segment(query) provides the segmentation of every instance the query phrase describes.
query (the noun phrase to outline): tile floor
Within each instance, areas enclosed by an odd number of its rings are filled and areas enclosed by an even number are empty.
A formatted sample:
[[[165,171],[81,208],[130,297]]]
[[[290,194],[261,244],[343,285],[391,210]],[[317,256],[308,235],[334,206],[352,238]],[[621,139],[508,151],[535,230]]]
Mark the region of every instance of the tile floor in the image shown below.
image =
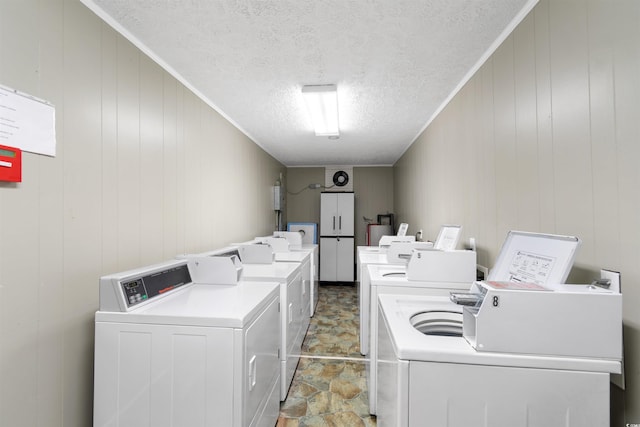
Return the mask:
[[[276,427],[369,427],[376,426],[376,419],[368,413],[366,370],[366,364],[370,362],[359,353],[359,320],[357,290],[354,285],[323,285],[319,289],[319,301],[302,346],[302,355],[291,385],[286,401],[281,403],[280,416]]]

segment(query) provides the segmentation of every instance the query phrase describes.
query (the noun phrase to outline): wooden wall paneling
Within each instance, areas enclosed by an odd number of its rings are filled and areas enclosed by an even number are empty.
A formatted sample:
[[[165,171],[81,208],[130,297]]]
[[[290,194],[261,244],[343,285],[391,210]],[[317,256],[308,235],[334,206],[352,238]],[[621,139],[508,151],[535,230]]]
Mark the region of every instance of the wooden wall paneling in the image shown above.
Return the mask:
[[[140,234],[141,244],[141,265],[148,265],[161,261],[163,257],[163,205],[163,182],[165,178],[163,159],[163,72],[158,65],[142,54],[140,60],[140,162],[141,182],[140,204],[141,224]]]
[[[38,156],[39,201],[38,212],[39,217],[38,280],[38,307],[37,366],[31,368],[36,371],[37,379],[36,391],[31,399],[33,408],[37,408],[36,415],[36,425],[61,425],[63,418],[63,396],[60,392],[64,379],[64,267],[63,240],[64,206],[60,191],[64,184],[63,126],[64,73],[63,48],[64,44],[63,31],[64,15],[62,5],[63,0],[39,2],[38,28],[40,44],[39,55],[39,89],[37,95],[53,103],[56,107],[56,137],[58,141],[56,157]]]
[[[615,7],[601,2],[592,2],[588,4],[589,79],[590,119],[593,183],[594,217],[594,256],[599,265],[617,268],[620,257],[619,198],[617,171],[618,167],[617,162],[614,78],[614,50],[610,47],[615,45],[616,32],[611,31],[610,28],[617,26],[618,18],[615,12]]]
[[[477,238],[479,223],[477,214],[478,210],[478,201],[479,197],[477,176],[479,148],[478,140],[479,128],[478,112],[476,108],[477,103],[478,89],[477,78],[472,78],[467,83],[465,90],[467,94],[464,104],[465,117],[462,122],[457,125],[462,128],[464,135],[464,146],[461,157],[462,167],[458,172],[461,176],[464,190],[464,194],[462,203],[461,222],[464,226],[463,231],[464,240],[461,240],[461,248],[469,244],[469,237]]]
[[[556,217],[557,233],[575,235],[584,240],[577,257],[579,263],[594,262],[593,231],[593,195],[592,166],[589,126],[589,89],[588,60],[588,42],[586,8],[584,2],[550,2],[551,11],[550,30],[551,61],[553,65],[551,71],[552,106],[553,116],[553,157],[555,165]]]
[[[213,249],[215,247],[217,223],[213,220],[216,216],[216,210],[220,208],[216,203],[216,192],[215,190],[217,181],[214,167],[215,151],[216,147],[213,135],[215,135],[217,113],[211,110],[205,110],[203,113],[203,132],[205,136],[202,149],[203,192],[201,196],[203,201],[203,226],[202,233],[205,238],[203,243],[204,247]]]
[[[216,211],[215,229],[217,230],[216,237],[216,241],[222,246],[232,242],[234,232],[230,228],[224,213],[227,209],[227,204],[234,196],[238,174],[229,174],[228,167],[233,150],[231,143],[231,129],[227,128],[221,116],[215,113],[214,117],[217,131],[212,137],[211,142],[211,146],[213,158],[211,159],[212,173],[211,192],[214,197],[214,203]]]
[[[429,240],[434,240],[437,236],[438,231],[441,224],[448,221],[446,218],[446,207],[448,199],[452,195],[448,195],[445,187],[445,183],[448,166],[446,162],[445,130],[446,122],[442,121],[435,126],[430,133],[432,137],[426,142],[430,149],[428,156],[428,167],[421,169],[422,165],[416,164],[415,169],[419,171],[420,180],[420,184],[416,190],[418,192],[422,190],[426,182],[429,185],[426,197],[427,197],[428,209],[422,213],[418,212],[419,217],[419,222],[423,224],[424,232]],[[428,172],[426,176],[421,172]]]
[[[32,263],[39,254],[32,251],[38,247],[39,205],[39,162],[37,156],[29,153],[23,153],[22,161],[23,175],[22,182],[18,184],[0,183],[2,196],[0,217],[5,225],[0,232],[0,277],[2,281],[0,288],[0,348],[3,354],[3,362],[0,366],[0,413],[4,412],[14,419],[22,414],[26,422],[34,423],[37,415],[31,410],[32,391],[37,386],[37,372],[33,369],[38,360],[36,352],[31,351],[38,338],[38,308],[34,301],[38,301],[38,288],[39,268]],[[3,3],[0,15],[6,15],[11,18],[1,21],[5,52],[10,50],[13,66],[3,68],[1,84],[36,96],[38,88],[38,53],[33,48],[37,43],[37,20],[32,20],[25,25],[15,18],[38,16],[38,5],[36,1]]]
[[[180,253],[178,242],[178,236],[181,230],[178,217],[178,206],[181,202],[178,181],[178,165],[179,161],[177,135],[178,87],[177,82],[166,73],[163,73],[163,102],[162,151],[163,155],[162,162],[163,177],[162,181],[163,221],[162,228],[163,240],[163,259],[167,259]]]
[[[394,208],[403,205],[405,212],[399,211],[399,218],[402,222],[406,222],[411,226],[420,228],[419,211],[412,209],[412,202],[418,195],[416,191],[421,186],[423,186],[423,190],[426,194],[426,187],[428,183],[420,181],[420,178],[415,178],[410,181],[406,178],[410,175],[414,176],[416,173],[416,158],[415,154],[418,144],[414,143],[405,154],[402,170],[402,175],[399,182],[399,188],[397,185],[394,195]],[[424,163],[423,167],[428,168],[428,164]],[[394,185],[396,182],[396,177],[394,177]],[[396,192],[399,198],[395,198]]]
[[[188,91],[184,93],[184,114],[183,118],[184,128],[184,168],[185,181],[183,190],[185,194],[185,246],[188,253],[202,252],[200,230],[202,225],[201,200],[200,195],[203,187],[202,176],[202,155],[200,146],[202,137],[201,130],[201,101]]]
[[[101,92],[101,62],[102,28],[99,20],[81,4],[66,2],[64,6],[64,123],[64,187],[62,191],[64,203],[64,296],[65,322],[64,385],[61,392],[66,396],[91,396],[93,391],[93,319],[98,300],[98,288],[95,283],[101,272],[102,254],[101,201],[102,173],[100,168],[102,152],[100,123],[102,117]],[[92,408],[84,400],[66,398],[63,405],[64,426],[80,425],[80,420],[91,420]]]
[[[465,94],[461,106],[463,114],[463,118],[456,123],[456,127],[460,130],[462,141],[461,149],[459,152],[461,168],[454,173],[459,176],[460,182],[460,192],[461,198],[456,205],[454,213],[454,220],[463,225],[463,233],[458,247],[465,248],[469,243],[469,237],[475,237],[477,228],[477,218],[476,214],[477,210],[477,181],[475,180],[477,164],[475,160],[477,157],[477,145],[475,136],[477,135],[477,125],[475,105],[476,88],[475,82],[472,78],[462,90]]]
[[[637,217],[640,210],[640,172],[637,161],[640,157],[640,147],[637,143],[640,139],[639,103],[640,95],[640,50],[637,42],[640,38],[640,30],[637,25],[640,19],[640,5],[636,2],[623,1],[615,8],[617,24],[615,28],[616,42],[614,46],[614,66],[616,126],[615,136],[617,153],[621,256],[622,263],[633,271],[637,271],[637,263],[640,258],[640,248],[637,237],[640,233],[640,222]],[[636,324],[640,325],[640,316],[634,308],[633,313]],[[640,407],[638,407],[636,419],[640,417]],[[637,391],[640,396],[640,383]],[[633,295],[640,297],[640,292]],[[635,40],[635,44],[629,42]]]
[[[496,157],[494,103],[494,92],[493,59],[489,59],[480,70],[479,80],[481,87],[481,92],[478,104],[481,128],[478,133],[481,146],[480,164],[481,199],[480,204],[481,208],[477,214],[479,216],[480,228],[477,238],[478,256],[484,266],[490,268],[493,263],[494,249],[504,237],[501,233],[498,237],[497,222],[497,176]]]
[[[185,129],[185,99],[186,95],[189,91],[180,83],[176,81],[176,182],[176,228],[177,232],[176,241],[176,253],[181,254],[187,253],[186,228],[187,230],[186,185],[186,168]]]
[[[494,66],[493,70],[494,74],[494,120],[496,184],[497,228],[498,236],[505,236],[508,231],[518,227],[517,205],[518,179],[515,120],[515,94],[513,37],[505,39],[503,44],[494,54],[493,60]]]
[[[101,143],[102,147],[101,162],[102,181],[101,186],[101,196],[102,232],[101,236],[102,250],[101,274],[110,274],[118,271],[119,261],[118,227],[119,223],[118,184],[120,180],[118,166],[118,135],[117,131],[118,123],[118,34],[106,24],[101,24],[101,65],[102,69],[101,76]]]
[[[141,172],[140,168],[141,156],[139,137],[139,52],[133,45],[121,37],[117,38],[117,166],[118,177],[117,186],[118,226],[117,230],[118,238],[118,272],[141,266],[141,243],[140,239],[141,215]]]
[[[460,173],[454,169],[452,170],[450,162],[454,159],[457,164],[461,164],[462,160],[461,151],[463,135],[459,126],[460,119],[464,113],[462,106],[463,102],[462,98],[457,98],[450,103],[445,116],[442,138],[440,144],[442,151],[442,178],[441,183],[443,191],[447,196],[442,204],[443,209],[440,223],[454,223],[458,222],[454,218],[459,199],[461,198]],[[449,144],[454,140],[459,142],[459,144]]]
[[[517,174],[517,188],[514,196],[517,208],[518,225],[521,229],[531,231],[540,231],[540,213],[537,207],[540,203],[540,197],[537,134],[536,78],[535,73],[535,40],[533,28],[535,24],[533,16],[530,14],[521,22],[512,35],[514,42],[514,61],[515,107],[516,133],[515,137]]]
[[[265,229],[264,223],[260,215],[266,215],[267,221],[270,225],[267,230],[269,235],[275,228],[275,212],[270,206],[266,212],[258,208],[258,200],[263,197],[267,198],[271,186],[275,184],[275,178],[261,183],[255,182],[259,175],[257,168],[257,155],[253,145],[243,140],[242,143],[244,153],[243,157],[244,161],[244,165],[248,174],[245,193],[243,200],[244,204],[244,210],[243,214],[247,216],[250,222],[251,229]]]
[[[540,214],[540,229],[546,232],[556,232],[556,214],[555,165],[553,159],[553,133],[552,126],[550,52],[549,1],[541,1],[532,12],[534,20],[535,54],[536,89],[537,127],[538,167],[540,205],[538,207]]]
[[[414,150],[416,154],[413,159],[413,169],[418,175],[418,182],[409,186],[415,193],[415,197],[410,197],[416,201],[416,207],[415,224],[409,223],[410,228],[412,225],[415,233],[427,226],[426,219],[430,214],[430,209],[432,208],[433,190],[433,185],[429,177],[429,172],[432,165],[429,151],[432,145],[424,143],[422,144],[417,144]],[[423,238],[425,238],[424,234],[426,230],[423,230]]]
[[[615,94],[617,166],[619,201],[620,237],[620,270],[622,271],[625,332],[625,356],[627,384],[624,397],[625,401],[626,423],[637,423],[640,418],[640,312],[637,308],[640,297],[640,289],[637,285],[640,281],[640,270],[638,263],[640,256],[640,246],[637,239],[640,234],[640,191],[640,171],[638,167],[640,156],[640,123],[638,119],[640,115],[640,52],[639,42],[640,38],[640,2],[626,0],[614,3],[615,25],[611,30],[616,38],[613,46]]]

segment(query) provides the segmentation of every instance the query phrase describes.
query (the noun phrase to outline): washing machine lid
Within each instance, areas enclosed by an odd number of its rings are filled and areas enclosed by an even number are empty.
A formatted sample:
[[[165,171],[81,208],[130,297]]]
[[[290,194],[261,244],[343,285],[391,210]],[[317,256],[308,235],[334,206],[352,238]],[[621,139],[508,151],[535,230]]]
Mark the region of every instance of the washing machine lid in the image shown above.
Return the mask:
[[[243,264],[242,280],[247,280],[251,281],[255,280],[264,281],[275,280],[281,283],[286,283],[301,270],[301,264],[297,262],[275,262],[271,264]]]
[[[385,294],[379,296],[380,313],[383,316],[391,336],[391,340],[396,356],[402,360],[514,367],[538,368],[543,369],[560,369],[576,371],[619,373],[621,368],[620,362],[606,359],[599,359],[546,356],[489,352],[478,352],[462,337],[440,336],[425,335],[417,330],[411,323],[410,319],[416,314],[431,311],[454,311],[462,313],[462,308],[445,297],[433,296],[429,297]],[[385,327],[381,323],[378,327]]]
[[[408,280],[406,276],[407,266],[395,264],[369,264],[365,267],[368,269],[371,286],[386,286],[391,287],[396,286],[422,288],[428,287],[454,290],[467,289],[471,287],[471,283],[463,282],[426,281]]]
[[[359,261],[361,265],[368,264],[387,264],[388,260],[386,252],[372,252],[367,251],[363,252],[359,252],[358,255]]]
[[[494,265],[490,271],[487,280],[492,281],[514,281],[534,283],[541,285],[564,283],[572,268],[578,250],[582,242],[578,237],[572,236],[556,235],[518,231],[509,231]]]
[[[145,324],[240,328],[250,324],[271,301],[279,296],[279,284],[275,282],[246,282],[242,281],[235,285],[208,285],[190,284],[183,289],[165,298],[150,303],[128,312],[114,312],[98,311],[95,318],[96,322],[111,322]]]
[[[379,281],[388,282],[401,280],[406,280],[406,274],[407,266],[403,264],[400,265],[396,264],[371,264],[367,266],[372,281]]]
[[[297,262],[301,263],[305,262],[309,260],[312,252],[306,251],[294,251],[290,252],[275,252],[275,262]]]

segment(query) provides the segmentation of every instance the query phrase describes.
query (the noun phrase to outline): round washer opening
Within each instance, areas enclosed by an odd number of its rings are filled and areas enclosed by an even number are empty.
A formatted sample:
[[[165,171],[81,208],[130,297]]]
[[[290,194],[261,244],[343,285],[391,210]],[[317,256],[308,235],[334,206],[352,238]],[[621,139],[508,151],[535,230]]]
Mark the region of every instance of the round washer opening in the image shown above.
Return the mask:
[[[406,276],[406,272],[390,272],[382,274],[383,277],[404,277]]]
[[[413,327],[420,332],[426,335],[434,336],[457,337],[462,337],[463,329],[463,318],[462,313],[453,311],[441,310],[436,310],[418,313],[412,316],[410,320]]]

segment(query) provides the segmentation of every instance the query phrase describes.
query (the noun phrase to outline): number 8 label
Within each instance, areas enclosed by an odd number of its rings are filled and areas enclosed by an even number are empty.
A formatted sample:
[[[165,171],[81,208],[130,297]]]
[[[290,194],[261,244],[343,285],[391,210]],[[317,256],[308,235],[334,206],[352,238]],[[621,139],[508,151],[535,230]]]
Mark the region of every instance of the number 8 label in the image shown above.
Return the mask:
[[[493,296],[493,298],[492,303],[493,307],[499,307],[499,296]]]

